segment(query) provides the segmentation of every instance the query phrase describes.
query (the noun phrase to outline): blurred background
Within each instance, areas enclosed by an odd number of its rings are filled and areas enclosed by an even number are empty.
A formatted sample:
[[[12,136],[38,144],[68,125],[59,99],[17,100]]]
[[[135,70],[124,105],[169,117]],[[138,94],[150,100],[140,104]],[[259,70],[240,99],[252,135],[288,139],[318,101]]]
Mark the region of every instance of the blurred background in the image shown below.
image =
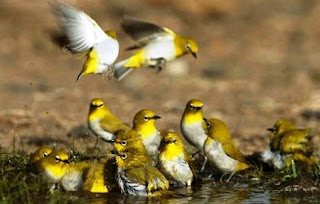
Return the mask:
[[[266,128],[271,127],[278,118],[286,118],[294,120],[298,127],[311,127],[314,131],[313,141],[316,151],[320,153],[319,143],[320,96],[320,2],[315,0],[268,0],[244,1],[232,0],[227,1],[217,0],[90,0],[67,1],[72,5],[86,12],[105,30],[113,29],[117,32],[121,47],[119,61],[132,54],[124,49],[134,43],[119,27],[123,15],[129,15],[167,27],[182,35],[194,37],[199,45],[198,60],[189,55],[168,63],[163,72],[157,73],[152,69],[140,69],[132,72],[120,82],[96,75],[84,76],[76,84],[75,81],[85,59],[62,50],[51,41],[50,34],[60,31],[47,1],[39,0],[28,1],[16,0],[2,0],[0,7],[0,146],[6,151],[10,151],[14,148],[21,148],[29,152],[42,145],[55,145],[60,148],[74,148],[81,151],[86,151],[94,146],[95,138],[86,127],[86,120],[91,99],[95,97],[103,97],[112,112],[131,125],[134,114],[144,108],[152,109],[163,118],[157,122],[160,131],[165,131],[169,129],[180,132],[179,123],[186,103],[189,99],[196,98],[203,100],[205,117],[215,117],[223,120],[229,128],[235,141],[243,152],[249,153],[266,150],[269,140]]]

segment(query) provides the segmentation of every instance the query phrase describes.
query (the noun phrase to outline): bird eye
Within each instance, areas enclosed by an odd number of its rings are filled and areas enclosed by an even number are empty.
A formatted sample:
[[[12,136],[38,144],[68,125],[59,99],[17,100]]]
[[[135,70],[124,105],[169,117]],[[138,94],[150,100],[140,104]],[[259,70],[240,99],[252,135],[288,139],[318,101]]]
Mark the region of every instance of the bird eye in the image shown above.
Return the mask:
[[[126,159],[127,157],[127,153],[126,155],[125,153],[121,155],[122,160],[123,159]]]
[[[56,156],[55,159],[56,162],[60,162],[61,160],[59,156]]]
[[[186,48],[187,50],[191,50],[191,48],[190,44],[186,44]]]
[[[211,123],[210,122],[206,122],[207,128],[211,127]]]
[[[148,121],[150,119],[146,116],[144,116],[143,119],[144,121]]]
[[[127,144],[127,142],[125,141],[121,141],[121,145],[124,146],[128,145]]]
[[[45,152],[44,154],[43,152],[43,157],[47,157],[48,155],[49,154]]]

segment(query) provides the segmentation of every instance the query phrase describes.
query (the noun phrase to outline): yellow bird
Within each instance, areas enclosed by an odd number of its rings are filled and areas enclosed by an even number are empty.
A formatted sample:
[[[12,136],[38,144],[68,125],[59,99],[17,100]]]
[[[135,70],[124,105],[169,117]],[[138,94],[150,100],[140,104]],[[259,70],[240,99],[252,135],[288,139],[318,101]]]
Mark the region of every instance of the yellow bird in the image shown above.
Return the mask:
[[[209,161],[215,165],[219,171],[225,174],[232,174],[227,181],[231,178],[233,174],[242,171],[251,167],[243,154],[234,143],[232,139],[229,131],[226,125],[220,120],[212,118],[207,120],[208,136],[205,142],[204,147],[204,152]]]
[[[60,150],[53,150],[50,154],[39,161],[36,166],[38,173],[42,173],[47,180],[51,183],[60,184],[65,191],[77,191],[82,190],[91,192],[96,193],[107,193],[113,188],[113,184],[115,181],[115,174],[114,159],[109,159],[105,161],[101,162],[93,161],[84,161],[76,163],[70,163],[68,154]]]
[[[268,128],[267,130],[271,132],[270,137],[270,139],[269,148],[261,154],[261,157],[263,162],[276,168],[277,169],[281,169],[285,167],[284,157],[280,152],[280,144],[282,137],[281,135],[286,132],[290,130],[293,130],[297,128],[293,123],[292,121],[285,119],[278,119],[272,128]]]
[[[187,102],[187,103],[183,114],[181,119],[180,126],[181,132],[184,137],[188,142],[190,144],[197,148],[199,151],[203,152],[204,143],[207,137],[207,126],[205,121],[203,120],[204,116],[202,108],[203,108],[203,103],[201,100],[197,99],[192,99]],[[205,160],[202,166],[201,171],[203,171],[205,167],[207,160],[205,156]]]
[[[150,164],[150,160],[145,153],[134,147],[129,148],[125,147],[122,151],[118,151],[116,155],[117,172],[116,177],[117,182],[123,194],[127,194],[135,196],[152,196],[161,195],[163,191],[167,190],[169,187],[169,182],[161,172],[156,168]]]
[[[30,171],[36,173],[41,173],[38,171],[42,171],[38,168],[40,168],[39,164],[43,158],[47,157],[53,150],[52,148],[45,146],[39,148],[32,154],[31,155],[29,160],[30,170]]]
[[[135,130],[145,146],[146,152],[154,161],[157,161],[159,151],[158,149],[162,138],[160,133],[157,129],[155,125],[156,120],[161,118],[161,117],[157,115],[152,111],[147,109],[144,109],[135,114],[133,125],[133,130]]]
[[[42,173],[45,178],[51,183],[55,183],[55,184],[59,183],[65,174],[68,170],[69,160],[69,155],[64,152],[60,150],[53,150],[48,156],[43,158],[36,164],[36,168],[38,173]]]
[[[113,31],[108,31],[104,32],[96,22],[85,13],[67,4],[58,2],[53,4],[54,12],[57,16],[58,22],[64,33],[68,39],[69,43],[65,46],[74,53],[86,53],[87,58],[80,73],[77,78],[78,81],[82,76],[90,74],[104,74],[111,69],[111,76],[113,72],[113,64],[118,56],[119,52],[119,44],[117,40],[116,33]]]
[[[91,100],[88,118],[88,125],[91,131],[99,138],[101,138],[106,141],[110,141],[114,140],[114,135],[113,135],[117,130],[127,128],[131,128],[124,124],[123,124],[122,120],[112,114],[106,105],[102,98],[95,98]]]
[[[131,71],[131,70],[142,67],[156,67],[159,71],[164,67],[166,62],[177,58],[186,54],[192,54],[195,58],[198,51],[198,46],[195,40],[189,37],[184,37],[179,35],[165,27],[161,27],[152,23],[135,19],[131,17],[125,17],[121,25],[123,30],[135,40],[137,41],[137,44],[127,49],[140,49],[129,58],[115,64],[115,76],[119,81]]]
[[[43,174],[46,179],[51,183],[60,184],[65,191],[77,191],[81,188],[83,180],[82,178],[84,173],[90,166],[90,164],[86,162],[74,163],[69,163],[69,155],[64,152],[60,150],[54,150],[46,157],[40,160],[40,162],[38,165],[38,172]]]
[[[311,142],[312,135],[312,131],[310,128],[304,129],[298,129],[291,121],[284,119],[279,119],[272,128],[267,129],[271,131],[269,148],[262,155],[263,161],[271,164],[277,169],[282,169],[291,166],[291,161],[293,160],[305,165],[308,171],[312,171],[318,168],[318,160],[313,153],[313,148]]]
[[[42,146],[44,147],[41,147],[34,152],[30,157],[29,163],[31,164],[35,164],[34,163],[39,161],[45,157],[46,157],[53,151],[52,148],[46,146]]]
[[[159,161],[158,165],[162,173],[170,180],[186,186],[190,186],[194,180],[196,176],[191,159],[189,155],[184,148],[182,141],[177,133],[173,132],[168,132],[164,137],[160,148]]]

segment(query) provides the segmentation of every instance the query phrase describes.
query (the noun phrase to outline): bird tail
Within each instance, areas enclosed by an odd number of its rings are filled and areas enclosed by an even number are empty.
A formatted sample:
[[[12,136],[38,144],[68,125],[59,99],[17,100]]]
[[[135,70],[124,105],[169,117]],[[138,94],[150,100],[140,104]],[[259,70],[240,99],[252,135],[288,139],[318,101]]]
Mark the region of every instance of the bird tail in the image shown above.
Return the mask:
[[[266,151],[262,153],[260,152],[254,152],[254,153],[250,155],[246,155],[245,157],[248,162],[252,165],[258,168],[258,169],[262,169],[264,171],[273,171],[274,169],[271,163],[271,157],[274,155],[272,154],[271,156],[271,151],[270,150],[266,150]]]
[[[128,60],[128,59],[121,61],[115,64],[114,66],[115,70],[114,71],[114,75],[117,79],[119,81],[122,79],[129,73],[133,70],[132,68],[128,68],[124,67],[124,66]]]

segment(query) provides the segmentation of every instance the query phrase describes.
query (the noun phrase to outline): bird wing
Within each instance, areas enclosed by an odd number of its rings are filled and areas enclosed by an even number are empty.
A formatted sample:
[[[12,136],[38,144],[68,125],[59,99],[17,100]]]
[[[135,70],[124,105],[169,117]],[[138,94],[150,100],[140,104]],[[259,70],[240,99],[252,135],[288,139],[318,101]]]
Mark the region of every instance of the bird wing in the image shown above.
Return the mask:
[[[310,140],[312,136],[312,134],[311,129],[295,129],[297,130],[292,130],[285,133],[283,135],[280,145],[280,150],[286,153],[301,152],[306,154],[310,154],[314,151],[313,150]]]
[[[55,3],[53,9],[54,7],[54,12],[58,18],[60,26],[67,37],[68,37],[69,43],[67,46],[71,51],[76,52],[82,52],[86,51],[91,48],[97,43],[105,40],[112,37],[107,36],[107,35],[99,26],[96,22],[85,13],[71,6],[64,3]]]
[[[148,174],[148,191],[151,192],[156,191],[162,189],[162,190],[167,189],[168,189],[169,185],[169,183],[162,173],[157,169],[154,167],[150,165],[148,165],[145,167],[149,169],[145,172]]]
[[[222,146],[225,152],[228,156],[237,160],[244,163],[248,163],[247,162],[243,154],[234,143],[232,140],[232,139],[228,140],[227,142],[227,140],[222,143]]]
[[[118,177],[118,182],[120,179],[121,183],[118,184],[123,187],[125,191],[129,193],[130,195],[130,192],[137,195],[147,195],[146,172],[145,174],[143,171],[142,173],[140,168],[132,168],[128,169],[123,171],[124,172],[119,172],[116,177]]]
[[[196,173],[194,164],[189,154],[184,150],[185,160],[188,164],[193,174],[195,179],[197,180],[197,173]]]
[[[135,18],[131,17],[125,16],[121,24],[122,29],[133,39],[138,43],[126,49],[128,50],[137,49],[142,47],[151,41],[161,36],[170,34],[171,35],[175,35],[175,33],[167,28],[163,28],[155,24],[148,22],[139,20]]]

